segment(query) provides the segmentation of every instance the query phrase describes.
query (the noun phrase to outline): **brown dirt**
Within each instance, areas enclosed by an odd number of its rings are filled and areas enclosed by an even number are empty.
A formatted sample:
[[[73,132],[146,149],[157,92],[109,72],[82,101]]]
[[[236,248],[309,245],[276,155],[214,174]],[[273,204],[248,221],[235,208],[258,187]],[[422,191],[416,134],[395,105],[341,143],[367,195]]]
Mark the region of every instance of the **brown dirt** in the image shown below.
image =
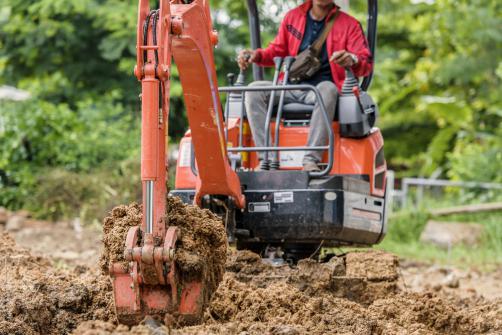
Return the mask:
[[[202,281],[205,287],[204,301],[208,302],[221,281],[224,273],[227,248],[226,231],[221,219],[209,211],[192,205],[186,205],[178,198],[169,196],[167,199],[166,214],[163,220],[166,227],[177,226],[181,232],[176,249],[175,260],[181,280],[185,282],[196,280]],[[104,218],[103,233],[103,241],[104,249],[100,261],[101,270],[107,274],[110,264],[117,262],[125,262],[124,255],[124,244],[128,229],[141,223],[142,218],[141,207],[136,204],[126,206],[120,206],[113,209],[108,217]]]
[[[130,227],[140,225],[142,220],[142,210],[140,205],[134,203],[128,206],[122,205],[114,208],[107,217],[103,220],[103,235],[102,239],[103,245],[103,251],[100,258],[99,263],[101,269],[104,274],[108,274],[110,264],[121,262],[125,263],[124,252],[124,245],[127,234]]]
[[[92,319],[108,320],[113,321],[114,319],[109,280],[105,277],[80,265],[71,271],[55,268],[48,259],[31,255],[29,251],[16,246],[12,238],[5,233],[0,235],[0,334],[68,334],[81,322]]]
[[[466,300],[455,296],[432,292],[414,293],[398,289],[398,262],[395,256],[378,251],[349,253],[346,257],[335,257],[325,264],[307,260],[301,261],[296,269],[286,266],[274,267],[262,262],[258,255],[244,251],[230,253],[226,263],[227,271],[222,282],[214,295],[202,325],[171,330],[170,334],[272,334],[277,335],[310,334],[500,334],[502,330],[502,300],[489,301],[482,298]],[[128,332],[123,328],[116,328],[108,323],[86,322],[78,327],[74,334],[168,334],[169,330],[164,327],[154,330],[144,325],[134,327]]]
[[[28,222],[18,232],[9,232],[15,239],[17,245],[23,248],[29,248],[32,254],[48,257],[59,265],[67,267],[82,265],[95,268],[101,252],[101,227],[91,227],[84,229],[82,227],[63,222],[52,223],[50,222],[37,221],[33,223]]]
[[[395,256],[379,251],[352,252],[323,264],[310,260],[301,261],[295,269],[288,266],[274,267],[262,261],[259,256],[247,251],[229,251],[226,258],[223,247],[216,248],[219,261],[215,267],[215,279],[224,272],[223,280],[214,294],[201,325],[170,330],[164,327],[154,330],[143,324],[132,328],[115,325],[109,281],[94,270],[71,263],[63,269],[50,258],[35,256],[26,250],[15,246],[13,240],[6,235],[0,236],[0,334],[66,334],[72,332],[79,335],[174,334],[272,334],[276,335],[311,334],[502,334],[502,302],[501,291],[502,269],[486,273],[474,269],[462,270],[406,261],[399,263]],[[185,206],[170,199],[168,224],[177,224],[186,235],[194,237],[181,241],[188,255],[177,255],[177,261],[188,275],[194,275],[192,269],[200,269],[200,261],[194,252],[200,239],[209,241],[196,251],[207,257],[212,251],[211,241],[221,241],[220,230],[217,234],[200,222],[217,220],[212,214]],[[114,222],[122,222],[124,232],[131,222],[140,222],[140,206],[124,207],[125,214],[115,211]],[[119,239],[109,239],[108,250],[116,250],[102,259],[121,261],[123,240],[113,248],[113,242]],[[120,236],[120,228],[108,224],[108,229]],[[34,248],[50,254],[52,245]],[[128,209],[134,219],[128,218]]]
[[[208,299],[217,288],[224,275],[227,249],[227,240],[225,228],[221,219],[207,209],[201,209],[196,206],[184,204],[179,198],[169,196],[167,203],[167,211],[165,219],[166,226],[177,226],[181,231],[181,242],[176,251],[175,257],[175,261],[178,266],[184,280],[189,281],[196,279],[202,279],[208,289]]]

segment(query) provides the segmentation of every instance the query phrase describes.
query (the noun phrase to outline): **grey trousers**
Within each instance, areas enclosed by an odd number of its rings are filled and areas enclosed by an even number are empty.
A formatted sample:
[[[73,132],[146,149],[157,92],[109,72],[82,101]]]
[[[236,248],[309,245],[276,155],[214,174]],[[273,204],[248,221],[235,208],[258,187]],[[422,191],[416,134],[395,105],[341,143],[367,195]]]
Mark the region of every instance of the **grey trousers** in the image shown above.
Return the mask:
[[[265,124],[268,105],[271,93],[270,91],[258,91],[256,92],[246,92],[245,99],[246,112],[255,144],[257,146],[265,146]],[[328,144],[328,130],[324,123],[321,109],[315,97],[315,93],[311,91],[286,91],[284,103],[298,102],[308,104],[315,104],[310,124],[310,129],[307,144],[309,146],[320,146]],[[338,93],[336,85],[332,82],[328,81],[324,81],[317,85],[324,103],[329,119],[333,120],[336,106]],[[303,159],[303,163],[311,161],[318,163],[322,160],[323,151],[307,151]],[[250,84],[250,86],[270,86],[273,82],[265,81],[257,81]],[[279,103],[280,92],[276,92],[274,104]],[[264,158],[261,154],[259,158]]]

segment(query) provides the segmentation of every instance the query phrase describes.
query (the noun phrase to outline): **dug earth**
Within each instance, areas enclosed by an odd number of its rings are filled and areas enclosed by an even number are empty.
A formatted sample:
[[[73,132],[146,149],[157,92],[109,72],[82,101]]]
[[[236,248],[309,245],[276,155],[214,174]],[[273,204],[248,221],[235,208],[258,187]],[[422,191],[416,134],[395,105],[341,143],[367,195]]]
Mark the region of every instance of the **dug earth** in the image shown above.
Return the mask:
[[[15,244],[16,232],[0,234],[0,334],[77,334],[81,335],[136,334],[270,334],[278,335],[309,334],[502,334],[502,299],[495,295],[489,296],[463,290],[464,281],[460,277],[460,284],[427,285],[427,276],[417,275],[429,271],[430,267],[415,266],[406,260],[404,268],[400,267],[396,256],[379,251],[352,252],[334,257],[324,263],[304,259],[296,266],[271,266],[254,253],[228,249],[224,231],[218,218],[207,211],[182,204],[179,200],[170,198],[166,224],[177,225],[184,230],[181,252],[175,256],[178,266],[188,273],[194,269],[203,274],[213,290],[203,323],[193,327],[177,328],[175,324],[153,328],[148,322],[131,328],[117,324],[113,311],[113,302],[110,281],[106,273],[108,262],[121,261],[124,235],[129,227],[141,223],[141,209],[136,205],[116,207],[104,221],[103,252],[99,262],[95,259],[87,266],[78,261],[64,262],[51,256],[50,246],[33,248],[46,251],[41,255]],[[495,283],[500,273],[486,275]],[[476,280],[481,283],[485,275]]]

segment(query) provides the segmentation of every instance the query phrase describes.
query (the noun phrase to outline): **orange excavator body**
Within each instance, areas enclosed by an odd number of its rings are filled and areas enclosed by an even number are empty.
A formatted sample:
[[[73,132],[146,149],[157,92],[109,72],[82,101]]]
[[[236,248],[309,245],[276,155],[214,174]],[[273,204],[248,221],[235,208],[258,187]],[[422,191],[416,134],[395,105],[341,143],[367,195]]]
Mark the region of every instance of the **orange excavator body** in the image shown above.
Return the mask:
[[[383,144],[383,138],[380,131],[376,129],[368,136],[363,138],[345,138],[341,136],[338,122],[332,122],[332,128],[335,136],[334,157],[334,164],[328,175],[367,175],[370,182],[370,193],[375,196],[384,197],[386,184],[385,184],[387,168],[386,161],[377,155],[382,155]],[[188,131],[180,143],[179,148],[180,156],[177,161],[175,183],[175,190],[181,190],[194,189],[198,178],[193,172],[190,165],[190,157],[192,131]],[[280,132],[279,147],[291,147],[304,145],[307,141],[309,128],[305,126],[290,127],[280,124]],[[284,152],[281,161],[286,163],[281,165],[281,170],[291,170],[300,171],[302,167],[301,160],[303,154],[299,152],[291,154]],[[239,128],[240,118],[228,120],[228,147],[235,147],[239,141]],[[254,152],[243,155],[242,166],[246,169],[255,169],[259,164],[258,155]],[[243,137],[245,146],[250,147],[254,145],[247,120],[243,120],[245,133]],[[328,159],[325,153],[322,163],[327,163]],[[275,128],[275,122],[271,122],[271,129]]]

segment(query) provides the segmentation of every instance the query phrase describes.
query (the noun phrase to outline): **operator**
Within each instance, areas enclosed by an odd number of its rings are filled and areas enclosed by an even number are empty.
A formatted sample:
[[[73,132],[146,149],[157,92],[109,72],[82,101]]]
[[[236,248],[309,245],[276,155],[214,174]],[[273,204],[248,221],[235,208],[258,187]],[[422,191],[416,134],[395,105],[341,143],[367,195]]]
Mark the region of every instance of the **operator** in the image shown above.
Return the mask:
[[[310,47],[322,33],[325,26],[328,25],[329,33],[323,45],[318,58],[322,62],[319,70],[307,79],[303,80],[300,84],[310,84],[317,87],[324,102],[329,119],[333,120],[336,108],[338,92],[342,87],[345,77],[345,67],[350,68],[357,77],[367,76],[372,70],[373,62],[362,27],[356,19],[341,11],[335,4],[333,0],[308,0],[301,5],[288,12],[281,23],[277,36],[266,49],[243,50],[239,53],[238,60],[239,67],[244,70],[253,62],[261,66],[274,66],[273,57],[296,56]],[[328,130],[323,122],[322,112],[313,92],[309,91],[286,91],[284,103],[297,102],[308,104],[315,104],[310,123],[310,128],[307,146],[322,146],[328,143]],[[260,147],[265,145],[265,122],[268,102],[270,98],[271,91],[246,92],[246,110],[255,144]],[[303,158],[302,164],[305,171],[320,171],[318,164],[322,160],[323,151],[307,151]],[[249,86],[267,86],[273,83],[265,81],[256,81]],[[262,155],[258,169],[263,169]],[[276,100],[274,104],[278,102],[280,94],[275,94]],[[332,28],[327,24],[333,18]]]

